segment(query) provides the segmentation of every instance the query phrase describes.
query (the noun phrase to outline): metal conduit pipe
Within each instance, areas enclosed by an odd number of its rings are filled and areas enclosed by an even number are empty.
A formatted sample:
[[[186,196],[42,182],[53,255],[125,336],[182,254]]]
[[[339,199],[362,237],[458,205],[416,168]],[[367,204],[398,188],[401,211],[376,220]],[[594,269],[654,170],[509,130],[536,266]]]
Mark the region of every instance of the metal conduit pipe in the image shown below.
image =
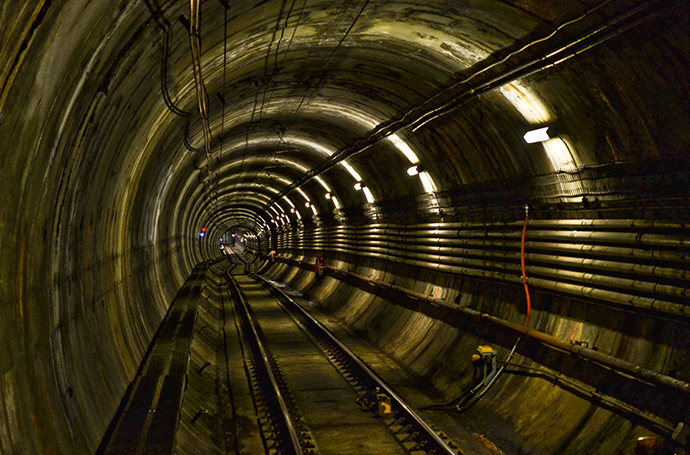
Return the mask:
[[[605,230],[624,230],[687,231],[688,227],[683,224],[665,222],[661,221],[632,219],[628,220],[618,219],[587,219],[577,220],[565,219],[547,220],[531,219],[528,224],[534,228],[557,230],[569,229],[594,231]],[[341,226],[329,228],[318,228],[314,231],[328,232],[347,231],[368,229],[386,230],[390,229],[402,231],[413,230],[417,231],[424,230],[430,231],[437,230],[465,230],[493,228],[519,228],[521,223],[516,221],[506,222],[455,222],[412,224],[370,224],[359,227],[347,227]]]
[[[690,235],[680,235],[622,232],[543,230],[530,229],[527,233],[528,238],[544,240],[545,239],[563,242],[586,241],[594,243],[631,244],[643,246],[656,246],[676,248],[690,248]],[[508,231],[488,231],[484,228],[475,230],[416,230],[404,231],[400,230],[368,231],[353,231],[353,233],[369,237],[379,235],[388,235],[404,238],[408,237],[419,238],[484,238],[488,237],[513,238],[521,237],[520,229]],[[326,233],[324,233],[315,238],[327,238],[332,237]]]
[[[628,261],[624,263],[619,262],[577,258],[559,255],[547,255],[535,253],[529,253],[529,257],[534,261],[566,265],[577,265],[632,274],[678,280],[687,280],[690,275],[689,271],[667,267],[649,266],[642,264],[635,264]],[[304,241],[304,245],[317,247],[332,246],[370,245],[371,244],[394,247],[399,250],[427,252],[436,252],[456,255],[461,254],[498,257],[511,257],[510,255],[493,252],[488,254],[481,251],[495,251],[488,248],[462,249],[433,246],[437,242],[416,242],[412,245],[408,242],[400,245],[400,240],[389,237],[377,236],[379,240],[371,238],[361,239],[343,239],[326,243],[319,243],[308,239]],[[687,262],[687,255],[682,252],[647,251],[638,249],[608,250],[604,247],[599,247],[598,252],[612,252],[629,260],[632,257],[660,260],[664,259]],[[517,242],[493,242],[460,240],[456,241],[444,239],[443,243],[447,245],[469,245],[506,248],[517,247]],[[567,251],[593,251],[594,246],[580,245],[563,249]],[[545,249],[546,244],[560,246],[561,244],[530,242],[527,244],[537,249]]]
[[[539,230],[530,228],[527,232],[527,238],[541,240],[545,239],[564,242],[586,241],[593,243],[629,244],[645,246],[654,246],[680,248],[690,248],[690,236],[641,233],[617,232],[583,231]],[[491,231],[479,230],[460,230],[456,231],[448,230],[424,230],[395,233],[400,237],[459,238],[482,238],[486,237],[503,238],[521,238],[521,230],[501,231]],[[386,231],[385,234],[394,234]]]
[[[579,284],[556,281],[531,276],[527,279],[530,285],[549,290],[581,297],[585,297],[616,304],[622,306],[661,312],[685,317],[690,316],[690,305],[609,290],[596,288]],[[421,257],[414,256],[409,258],[388,254],[358,250],[335,248],[330,251],[394,262],[452,274],[518,283],[522,283],[517,266],[496,265],[487,261],[475,261],[466,259],[453,261],[453,265],[427,262],[420,262]],[[608,277],[592,278],[591,274],[580,273],[581,279],[586,282],[596,284],[600,283],[614,285],[618,279]],[[635,291],[642,286],[642,282],[628,280],[628,286],[622,289]],[[564,274],[560,270],[543,268],[550,272],[544,276],[558,278],[563,278]],[[500,272],[507,269],[515,271],[515,274]],[[456,264],[470,265],[475,267],[461,267]],[[655,289],[652,283],[651,289]]]
[[[684,270],[617,262],[538,254],[528,254],[530,262],[549,263],[560,266],[558,270],[532,265],[527,268],[535,275],[558,276],[566,276],[570,279],[645,292],[653,294],[662,294],[677,298],[690,298],[690,289],[661,283],[650,282],[642,280],[595,274],[590,271],[611,271],[630,276],[664,278],[672,280],[687,281],[690,272]],[[435,261],[443,263],[472,265],[480,267],[516,269],[511,265],[501,262],[471,259],[472,256],[492,259],[496,258],[519,261],[519,253],[489,250],[407,246],[395,248],[386,248],[385,246],[398,246],[392,243],[382,243],[383,246],[373,246],[343,242],[334,242],[321,246],[331,250],[340,247],[352,252],[361,251],[375,252],[393,256],[417,259],[421,261]],[[565,266],[587,268],[588,272],[567,271],[560,268]]]
[[[675,230],[687,230],[688,226],[683,224],[657,220],[629,219],[567,219],[547,220],[531,219],[528,224],[533,227],[550,227],[585,228],[632,229]],[[367,228],[420,229],[448,229],[455,230],[463,228],[512,227],[519,227],[523,224],[521,220],[511,222],[444,222],[413,224],[403,226],[389,223],[378,223],[367,225]],[[329,229],[319,229],[322,230],[352,230],[351,227],[339,227]]]
[[[387,226],[374,226],[370,225],[357,228],[346,228],[316,229],[312,231],[313,235],[325,235],[329,236],[346,233],[360,233],[368,235],[375,234],[392,234],[422,236],[444,235],[451,235],[460,232],[470,232],[474,231],[485,232],[493,232],[518,231],[522,228],[516,223],[449,223],[444,225],[434,226],[423,225]],[[654,227],[650,225],[643,226],[612,223],[608,225],[596,225],[584,223],[570,224],[543,223],[539,220],[529,222],[530,230],[539,231],[592,232],[605,232],[610,231],[617,233],[634,231],[634,235],[648,230],[677,232],[673,235],[665,234],[655,234],[661,237],[675,237],[688,238],[687,228],[677,225],[671,225],[667,223],[664,228]]]
[[[582,345],[569,343],[546,333],[484,313],[464,307],[460,307],[445,300],[428,296],[397,285],[373,279],[347,271],[334,268],[328,268],[327,273],[348,276],[380,288],[391,289],[418,300],[464,314],[477,320],[506,328],[541,342],[549,346],[565,352],[571,353],[580,358],[592,361],[618,372],[627,374],[641,380],[658,385],[662,385],[676,389],[684,393],[690,392],[690,383],[685,382],[658,372],[586,347]],[[311,267],[310,263],[282,257],[278,259],[286,262]]]
[[[579,281],[611,287],[620,288],[653,294],[662,294],[677,298],[686,298],[690,296],[690,292],[687,288],[633,279],[595,274],[590,272],[578,272],[530,265],[528,269],[533,277],[538,275],[564,278],[574,281]],[[383,248],[362,247],[355,250],[349,250],[353,254],[357,251],[377,252],[386,255],[415,259],[427,262],[436,262],[454,265],[460,264],[482,268],[497,269],[505,269],[517,271],[517,266],[499,262],[473,259],[459,256],[447,256],[420,253],[412,254],[401,254],[397,251]],[[488,257],[501,257],[515,259],[515,254],[511,253],[484,254]],[[672,270],[670,273],[682,274],[686,272]],[[563,265],[561,260],[554,263]]]
[[[637,231],[608,230],[576,229],[569,230],[541,228],[530,225],[529,232],[544,236],[553,236],[559,239],[591,239],[596,242],[609,241],[617,243],[624,243],[657,244],[665,246],[684,246],[690,242],[690,233],[678,232],[673,232],[665,234],[654,234]],[[352,235],[371,236],[383,235],[403,237],[436,238],[457,237],[462,238],[466,237],[471,238],[490,235],[512,236],[519,232],[521,235],[521,228],[514,226],[503,226],[499,229],[488,226],[479,226],[472,229],[465,228],[453,229],[392,229],[366,228],[343,230],[333,232],[323,231],[313,231],[309,234],[315,238],[329,238]]]
[[[628,262],[602,260],[560,255],[552,255],[536,253],[530,253],[526,256],[530,261],[548,263],[557,265],[617,272],[640,276],[647,276],[672,280],[680,280],[685,281],[690,280],[690,271],[666,267],[653,266]],[[507,251],[505,249],[519,249],[519,242],[502,242],[491,245],[484,242],[461,243],[482,246],[501,247],[500,251],[493,248],[459,248],[448,246],[444,247],[431,244],[405,244],[401,246],[398,242],[390,241],[374,242],[378,246],[393,247],[397,250],[424,253],[436,253],[453,256],[470,256],[503,258],[513,260],[519,260],[519,253]],[[305,242],[305,246],[336,247],[345,247],[362,246],[362,241],[357,242],[353,239],[348,239],[320,244]],[[631,254],[620,256],[630,260]],[[663,252],[657,252],[657,261]],[[364,245],[374,244],[371,240]],[[571,251],[581,251],[576,248]],[[453,244],[450,242],[443,242],[447,244]]]
[[[682,251],[649,250],[626,247],[579,244],[558,243],[535,241],[527,241],[525,244],[528,249],[534,250],[571,253],[592,258],[614,257],[619,258],[624,258],[628,260],[635,259],[643,261],[668,262],[674,262],[685,263],[690,262],[690,255]],[[429,238],[419,237],[415,242],[420,245],[472,246],[494,248],[519,250],[521,243],[517,240],[503,240],[490,238],[479,240],[473,239]],[[368,236],[363,240],[374,240],[379,238],[394,239],[390,236]],[[333,235],[333,239],[352,239],[343,235]],[[300,237],[299,242],[309,244],[310,240]],[[291,245],[292,238],[286,244]]]

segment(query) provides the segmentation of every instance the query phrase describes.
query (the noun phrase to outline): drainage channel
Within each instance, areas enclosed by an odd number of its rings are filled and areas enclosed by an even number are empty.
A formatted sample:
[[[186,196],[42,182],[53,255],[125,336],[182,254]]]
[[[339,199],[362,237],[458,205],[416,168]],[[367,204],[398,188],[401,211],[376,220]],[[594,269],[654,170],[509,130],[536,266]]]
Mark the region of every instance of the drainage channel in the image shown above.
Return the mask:
[[[322,454],[331,453],[346,454],[355,441],[359,447],[352,447],[352,453],[405,453],[415,455],[461,454],[458,448],[448,437],[425,422],[391,390],[389,386],[323,326],[302,309],[295,301],[258,276],[252,274],[252,279],[246,276],[237,277],[245,282],[239,286],[244,289],[253,286],[252,295],[259,295],[259,290],[272,296],[274,304],[280,306],[284,318],[288,319],[318,352],[318,356],[326,359],[327,367],[301,365],[304,381],[292,380],[299,388],[305,389],[305,382],[320,383],[319,375],[326,374],[323,369],[328,368],[331,375],[335,374],[348,390],[325,390],[307,393],[315,401],[306,404],[300,403],[315,440],[315,450]],[[313,412],[318,403],[333,408],[337,416],[328,422],[319,422],[320,417],[329,420],[324,410]],[[271,323],[271,331],[285,331],[286,322],[266,317],[265,323]],[[342,425],[352,419],[359,420],[360,424]],[[340,426],[339,430],[331,428],[324,432],[327,425]],[[305,390],[301,390],[295,394],[305,396]],[[346,396],[346,403],[337,402]],[[390,447],[391,440],[397,447]],[[386,436],[380,434],[382,429]]]

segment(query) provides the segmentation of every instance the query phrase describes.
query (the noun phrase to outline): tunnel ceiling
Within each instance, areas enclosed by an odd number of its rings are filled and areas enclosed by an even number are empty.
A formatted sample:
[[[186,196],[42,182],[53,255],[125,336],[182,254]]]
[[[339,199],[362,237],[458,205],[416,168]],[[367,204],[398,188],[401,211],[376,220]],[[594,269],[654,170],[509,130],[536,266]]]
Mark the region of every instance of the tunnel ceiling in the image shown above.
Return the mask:
[[[69,371],[95,358],[116,359],[113,384],[127,384],[169,303],[204,252],[197,236],[203,226],[214,240],[235,228],[265,237],[293,229],[386,222],[497,221],[521,219],[524,204],[541,207],[543,218],[569,218],[568,204],[594,198],[616,208],[600,217],[686,221],[690,138],[689,3],[679,0],[489,0],[351,1],[287,0],[239,1],[21,0],[0,5],[0,132],[3,138],[0,187],[0,317],[12,329],[0,334],[0,366],[9,434],[20,434],[17,403],[30,402],[31,436],[47,447],[51,431],[59,436],[55,447],[95,447],[100,432],[70,438],[75,429],[55,422],[109,422],[113,411],[97,404],[70,407],[67,395],[83,393],[80,403],[106,393],[110,404],[121,398],[121,390],[74,390]],[[527,144],[525,132],[550,126],[551,139]],[[85,368],[80,379],[91,388],[102,380],[102,370]],[[63,397],[44,410],[38,404],[59,393]],[[419,175],[407,174],[417,164]]]
[[[212,224],[220,231],[246,210],[260,230],[275,215],[267,207],[278,205],[292,223],[299,221],[289,211],[293,203],[305,222],[314,218],[307,197],[319,215],[338,209],[495,181],[519,181],[522,177],[671,153],[656,141],[665,131],[649,131],[644,94],[617,100],[621,92],[653,90],[637,86],[651,77],[670,77],[684,65],[672,48],[682,43],[662,38],[649,40],[649,31],[681,26],[668,20],[681,9],[676,2],[483,2],[320,2],[316,1],[206,2],[76,2],[8,7],[28,20],[7,36],[31,48],[4,51],[23,61],[4,74],[5,104],[37,91],[56,97],[30,97],[24,117],[57,116],[56,125],[35,126],[43,133],[28,148],[37,152],[35,167],[45,166],[45,178],[57,178],[63,165],[71,167],[85,189],[93,188],[106,175],[116,175],[111,193],[121,195],[126,214],[146,207],[163,214],[164,224],[145,227],[152,233],[171,228],[176,236]],[[531,128],[557,124],[560,138],[547,146],[526,144],[521,136]],[[627,129],[633,138],[594,127],[604,113],[611,130]],[[406,168],[418,163],[427,171],[418,178],[409,179]],[[664,63],[645,58],[650,53],[663,53]],[[355,191],[353,185],[361,179],[367,191]],[[34,85],[15,86],[27,77]],[[674,110],[687,108],[681,100]],[[162,222],[159,216],[145,222]],[[325,200],[327,191],[336,199]]]

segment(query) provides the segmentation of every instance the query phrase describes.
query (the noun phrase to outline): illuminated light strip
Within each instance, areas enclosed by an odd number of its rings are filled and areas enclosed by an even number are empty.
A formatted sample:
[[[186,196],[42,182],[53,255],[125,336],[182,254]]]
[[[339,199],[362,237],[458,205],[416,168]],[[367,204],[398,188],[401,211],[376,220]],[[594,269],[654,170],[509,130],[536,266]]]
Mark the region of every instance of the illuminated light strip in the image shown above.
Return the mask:
[[[328,192],[330,193],[331,191],[330,187],[326,184],[326,183],[320,176],[316,176],[315,179],[316,179],[318,183],[320,183],[323,188]]]
[[[283,197],[288,203],[292,208],[295,208],[295,206],[292,202],[287,196],[283,196]]]
[[[304,197],[306,201],[310,201],[310,199],[307,195],[301,188],[297,188],[296,190]]]
[[[313,204],[311,204],[310,207],[311,208],[313,213],[315,216],[318,215],[318,214]]]
[[[386,138],[390,140],[397,149],[404,154],[411,164],[415,164],[419,163],[419,159],[413,150],[396,134],[392,134]]]
[[[362,188],[363,193],[364,193],[368,203],[375,203],[375,200],[369,188],[365,186],[365,187]]]
[[[362,180],[361,176],[350,164],[345,161],[341,161],[341,163],[346,169],[353,177],[356,181],[361,182]]]
[[[426,171],[422,171],[419,175],[419,177],[425,192],[429,193],[438,191],[437,187],[431,176]]]
[[[334,196],[332,196],[331,199],[333,202],[336,208],[339,209],[341,207],[339,202],[337,198]]]

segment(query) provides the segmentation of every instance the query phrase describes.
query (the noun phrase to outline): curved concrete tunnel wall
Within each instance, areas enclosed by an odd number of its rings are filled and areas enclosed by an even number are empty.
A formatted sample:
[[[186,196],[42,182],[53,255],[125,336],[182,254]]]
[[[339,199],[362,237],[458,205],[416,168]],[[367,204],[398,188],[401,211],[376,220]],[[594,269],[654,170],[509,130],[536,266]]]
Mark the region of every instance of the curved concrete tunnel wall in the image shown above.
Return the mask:
[[[524,203],[530,203],[534,219],[646,219],[652,222],[632,233],[668,235],[667,257],[630,260],[641,265],[678,270],[671,282],[682,294],[664,295],[665,278],[650,279],[654,290],[641,295],[684,306],[687,301],[686,229],[690,131],[688,5],[675,1],[563,2],[281,2],[201,2],[201,70],[206,89],[211,134],[208,160],[198,106],[188,31],[177,17],[190,14],[188,3],[167,1],[73,1],[9,2],[0,9],[2,32],[0,94],[1,169],[0,288],[0,443],[1,453],[89,453],[95,450],[170,301],[198,261],[219,255],[218,240],[229,228],[244,226],[285,257],[312,259],[323,251],[331,266],[382,279],[422,293],[462,294],[462,304],[519,324],[525,316],[519,274],[506,267],[517,283],[443,272],[359,254],[356,245],[342,252],[334,226],[404,225],[441,222],[521,223]],[[486,339],[509,349],[511,341],[457,323],[463,331],[329,277],[317,286],[308,272],[281,264],[269,272],[314,295],[408,368],[453,398],[467,381],[469,362],[460,361]],[[492,431],[508,453],[616,453],[646,429],[629,426],[603,434],[626,419],[597,409],[565,390],[554,391],[536,379],[512,378],[501,384],[498,398],[473,409],[475,432]],[[612,354],[689,382],[687,311],[659,318],[652,310],[635,315],[595,297],[535,287],[533,328],[573,341],[583,334],[607,344]],[[525,144],[523,133],[540,125],[557,125],[559,137],[543,144]],[[408,146],[431,180],[405,175],[413,161]],[[523,350],[519,354],[555,369],[554,360]],[[559,418],[565,423],[547,434],[533,428]],[[688,412],[669,410],[663,417],[688,424]],[[653,396],[629,404],[656,411]],[[375,202],[352,187],[359,179]],[[339,204],[327,199],[319,175]],[[290,223],[269,221],[283,211]],[[324,228],[324,242],[308,242]],[[209,228],[204,240],[196,236],[202,226]]]

